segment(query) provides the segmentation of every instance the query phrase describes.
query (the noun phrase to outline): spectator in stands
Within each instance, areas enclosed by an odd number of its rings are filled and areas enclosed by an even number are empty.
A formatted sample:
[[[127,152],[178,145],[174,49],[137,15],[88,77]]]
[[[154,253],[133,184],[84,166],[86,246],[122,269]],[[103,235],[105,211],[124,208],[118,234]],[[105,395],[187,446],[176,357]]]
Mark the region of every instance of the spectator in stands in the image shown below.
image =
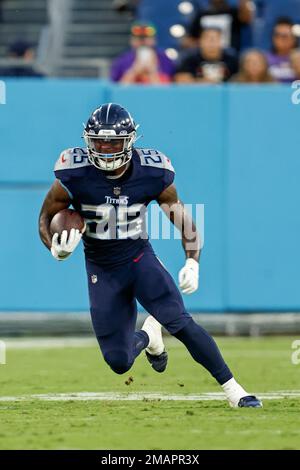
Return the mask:
[[[184,46],[189,47],[194,47],[197,43],[200,29],[213,27],[222,30],[222,35],[223,47],[226,48],[231,47],[237,51],[239,51],[241,46],[241,31],[243,26],[251,23],[255,8],[252,0],[239,0],[239,3],[237,7],[230,6],[227,0],[209,0],[208,6],[205,8],[200,8],[194,17],[188,31],[184,42]]]
[[[127,83],[142,83],[146,84],[167,83],[171,81],[174,70],[173,62],[168,58],[164,51],[156,48],[156,29],[151,23],[134,23],[131,29],[131,49],[120,56],[113,62],[111,69],[111,79],[116,82]]]
[[[240,68],[238,73],[231,78],[230,82],[243,83],[274,83],[275,81],[270,74],[268,70],[268,63],[266,57],[262,51],[256,49],[252,49],[242,54],[240,61]]]
[[[292,68],[290,58],[290,54],[297,44],[297,39],[293,32],[293,22],[288,18],[279,18],[274,26],[272,38],[272,50],[267,55],[270,72],[274,79],[281,82],[286,83],[292,82],[295,78],[295,74]]]
[[[237,60],[235,56],[222,48],[222,33],[220,30],[213,28],[207,28],[202,31],[199,41],[199,50],[194,52],[184,58],[181,64],[178,68],[175,77],[175,81],[178,83],[210,83],[215,84],[227,81],[233,74],[237,72],[238,66]]]
[[[113,5],[114,9],[120,13],[129,13],[135,16],[138,5],[140,0],[114,0]]]
[[[4,73],[5,76],[22,77],[42,77],[43,75],[34,69],[34,62],[35,54],[34,50],[30,44],[25,41],[21,40],[17,40],[9,47],[8,58],[14,59],[18,60],[23,61],[24,65],[20,63],[20,66],[14,65],[10,68],[5,70]]]
[[[300,80],[300,49],[296,49],[292,51],[291,56],[291,62],[292,68],[294,72],[295,76],[295,80]]]

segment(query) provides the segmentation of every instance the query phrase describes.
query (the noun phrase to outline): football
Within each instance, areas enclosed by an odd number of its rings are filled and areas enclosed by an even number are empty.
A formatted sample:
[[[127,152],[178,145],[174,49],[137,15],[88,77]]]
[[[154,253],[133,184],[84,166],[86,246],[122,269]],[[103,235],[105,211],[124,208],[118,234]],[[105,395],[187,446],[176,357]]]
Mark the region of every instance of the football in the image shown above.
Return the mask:
[[[60,236],[63,230],[67,230],[69,232],[73,228],[80,230],[81,233],[83,233],[85,229],[85,223],[83,217],[79,213],[74,210],[70,209],[63,209],[56,214],[52,219],[50,225],[50,229],[51,235],[58,232]]]

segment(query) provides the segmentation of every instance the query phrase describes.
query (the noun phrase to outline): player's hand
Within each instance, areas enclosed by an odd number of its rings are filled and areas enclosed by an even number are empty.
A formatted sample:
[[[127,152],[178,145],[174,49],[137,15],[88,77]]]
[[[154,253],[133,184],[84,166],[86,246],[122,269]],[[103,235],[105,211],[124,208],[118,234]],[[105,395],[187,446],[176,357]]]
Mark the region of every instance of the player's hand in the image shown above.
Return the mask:
[[[199,263],[191,257],[186,260],[185,266],[180,270],[179,275],[179,285],[182,293],[187,294],[191,294],[198,289],[199,269]]]
[[[51,252],[54,258],[61,261],[69,257],[73,252],[79,243],[82,237],[81,232],[77,229],[72,228],[69,234],[69,238],[67,230],[63,231],[60,238],[60,243],[58,240],[59,234],[57,233],[54,234],[52,240]]]

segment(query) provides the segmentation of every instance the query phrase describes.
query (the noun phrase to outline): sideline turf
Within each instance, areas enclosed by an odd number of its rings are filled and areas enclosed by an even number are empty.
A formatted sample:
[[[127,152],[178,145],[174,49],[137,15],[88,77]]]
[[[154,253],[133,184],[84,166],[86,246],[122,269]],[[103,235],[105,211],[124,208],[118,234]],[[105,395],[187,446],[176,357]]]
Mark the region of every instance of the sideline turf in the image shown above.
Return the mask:
[[[0,402],[1,421],[0,430],[0,449],[209,449],[300,449],[299,411],[300,399],[283,399],[279,400],[265,400],[263,410],[230,409],[224,401],[192,402],[141,401],[137,402],[95,401],[42,402],[37,400],[21,402]],[[166,373],[158,374],[153,371],[142,353],[130,372],[122,376],[114,375],[104,363],[96,347],[56,349],[8,350],[6,366],[0,366],[1,396],[16,396],[34,394],[84,392],[160,392],[174,394],[195,394],[221,391],[218,386],[205,371],[193,361],[179,342],[170,340],[168,344],[170,362]],[[217,339],[227,361],[240,381],[252,392],[273,392],[277,390],[299,390],[299,367],[291,363],[291,344],[295,337],[254,339],[242,338],[227,338]],[[124,384],[130,376],[134,379],[128,385]]]

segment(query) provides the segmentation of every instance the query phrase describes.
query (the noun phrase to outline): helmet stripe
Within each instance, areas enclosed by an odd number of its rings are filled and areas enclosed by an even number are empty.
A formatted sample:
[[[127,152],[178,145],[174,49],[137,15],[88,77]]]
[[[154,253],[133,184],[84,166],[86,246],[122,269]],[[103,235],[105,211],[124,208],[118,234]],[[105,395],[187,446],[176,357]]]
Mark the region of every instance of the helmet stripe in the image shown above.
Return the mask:
[[[109,103],[107,109],[106,119],[106,123],[108,123],[108,119],[110,110],[112,103]]]

